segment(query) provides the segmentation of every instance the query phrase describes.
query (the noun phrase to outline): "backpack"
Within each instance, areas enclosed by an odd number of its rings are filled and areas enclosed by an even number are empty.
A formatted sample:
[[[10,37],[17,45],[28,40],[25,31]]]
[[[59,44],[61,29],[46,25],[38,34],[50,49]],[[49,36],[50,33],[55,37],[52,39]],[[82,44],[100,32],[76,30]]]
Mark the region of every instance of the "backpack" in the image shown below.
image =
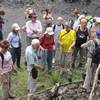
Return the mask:
[[[0,51],[0,56],[2,60],[2,68],[3,68],[4,56]]]
[[[56,25],[54,25],[53,28],[53,33],[55,31],[56,27]],[[61,24],[63,29],[64,29],[64,26],[65,25]]]
[[[100,46],[96,41],[95,39],[94,41],[95,45],[95,49],[93,50],[92,57],[92,63],[99,64],[100,62]]]
[[[75,46],[78,47],[79,47],[84,43],[86,43],[88,34],[88,29],[86,28],[82,31],[80,30],[80,26],[79,26],[77,31],[76,34],[76,42]]]

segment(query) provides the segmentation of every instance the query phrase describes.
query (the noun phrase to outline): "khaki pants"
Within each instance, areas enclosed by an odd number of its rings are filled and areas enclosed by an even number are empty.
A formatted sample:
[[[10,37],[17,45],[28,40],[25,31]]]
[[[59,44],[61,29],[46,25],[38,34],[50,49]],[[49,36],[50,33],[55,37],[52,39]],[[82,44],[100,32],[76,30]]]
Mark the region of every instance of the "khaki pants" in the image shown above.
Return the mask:
[[[72,57],[71,54],[73,53],[69,52],[65,53],[66,52],[62,52],[60,58],[60,63],[61,67],[63,67],[70,68],[71,58]]]
[[[32,78],[31,72],[29,70],[28,73],[28,84],[27,82],[28,86],[28,89],[30,93],[34,93],[36,91],[37,85],[37,80]]]
[[[85,88],[88,90],[90,90],[90,86],[93,84],[94,78],[96,72],[97,66],[96,64],[92,64],[92,59],[91,58],[87,58],[86,69],[86,75],[85,80],[83,86]]]
[[[2,86],[3,95],[2,96],[2,100],[8,100],[9,96],[10,84],[10,74],[8,73],[4,74],[3,74],[1,78]]]

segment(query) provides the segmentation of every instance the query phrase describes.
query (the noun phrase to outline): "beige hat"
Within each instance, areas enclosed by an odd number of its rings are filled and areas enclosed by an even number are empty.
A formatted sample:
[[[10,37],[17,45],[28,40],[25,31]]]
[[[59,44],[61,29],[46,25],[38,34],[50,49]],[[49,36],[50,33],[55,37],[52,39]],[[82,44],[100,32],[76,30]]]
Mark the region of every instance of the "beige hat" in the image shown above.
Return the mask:
[[[44,34],[46,34],[53,35],[54,33],[52,27],[48,27],[47,29],[46,27],[46,30]]]
[[[12,29],[15,30],[20,30],[20,28],[18,24],[16,23],[15,22],[12,26]]]

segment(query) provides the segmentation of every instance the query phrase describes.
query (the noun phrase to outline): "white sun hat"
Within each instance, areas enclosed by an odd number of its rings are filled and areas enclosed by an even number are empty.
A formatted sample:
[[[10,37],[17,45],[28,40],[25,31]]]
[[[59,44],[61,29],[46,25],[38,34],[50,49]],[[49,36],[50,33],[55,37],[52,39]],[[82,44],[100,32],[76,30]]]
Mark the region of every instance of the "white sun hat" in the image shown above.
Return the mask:
[[[52,35],[54,34],[52,27],[47,27],[45,33],[43,34],[47,34]]]
[[[20,30],[20,28],[18,24],[16,23],[15,22],[12,26],[12,29],[15,30]]]

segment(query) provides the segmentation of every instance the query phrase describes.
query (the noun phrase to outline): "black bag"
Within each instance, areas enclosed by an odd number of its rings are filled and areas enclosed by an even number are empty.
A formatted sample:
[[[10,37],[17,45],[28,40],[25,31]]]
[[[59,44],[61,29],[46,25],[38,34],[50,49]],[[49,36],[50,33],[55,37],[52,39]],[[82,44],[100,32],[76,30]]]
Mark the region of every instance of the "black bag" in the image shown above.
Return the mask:
[[[37,79],[38,75],[38,70],[36,68],[32,68],[31,73],[33,79]]]
[[[93,50],[92,57],[92,63],[99,64],[100,62],[100,46],[96,41],[95,39],[94,41],[95,45],[95,49]]]
[[[2,61],[2,69],[3,67],[4,57],[3,53],[0,52],[0,54]]]

